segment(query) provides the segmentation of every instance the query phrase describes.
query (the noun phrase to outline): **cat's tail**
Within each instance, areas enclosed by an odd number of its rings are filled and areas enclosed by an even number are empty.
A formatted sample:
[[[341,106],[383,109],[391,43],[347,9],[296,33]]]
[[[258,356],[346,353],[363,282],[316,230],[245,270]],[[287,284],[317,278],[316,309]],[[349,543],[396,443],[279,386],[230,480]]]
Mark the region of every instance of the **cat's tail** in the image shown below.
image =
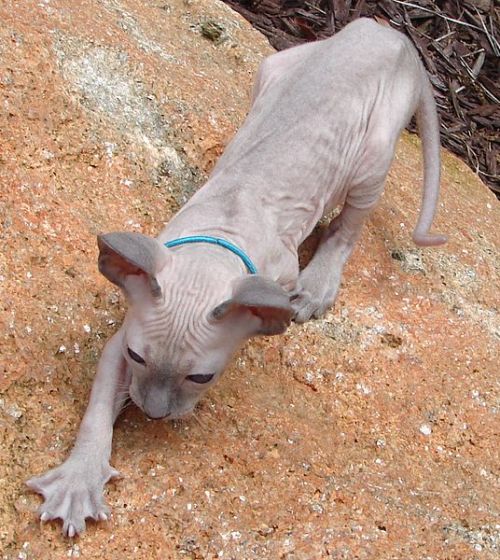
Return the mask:
[[[440,149],[439,122],[431,85],[425,71],[422,66],[423,80],[423,85],[419,104],[416,112],[416,116],[419,133],[422,143],[424,175],[422,200],[419,218],[413,233],[413,239],[416,244],[422,246],[433,246],[446,243],[447,235],[433,234],[429,231],[436,213],[438,203],[440,184]]]

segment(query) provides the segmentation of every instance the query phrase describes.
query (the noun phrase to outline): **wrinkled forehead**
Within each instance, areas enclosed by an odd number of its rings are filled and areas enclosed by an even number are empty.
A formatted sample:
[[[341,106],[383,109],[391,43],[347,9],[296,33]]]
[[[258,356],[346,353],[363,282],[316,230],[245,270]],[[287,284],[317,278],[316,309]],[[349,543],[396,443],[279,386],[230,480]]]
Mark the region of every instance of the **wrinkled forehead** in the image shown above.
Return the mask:
[[[210,306],[188,292],[179,291],[170,293],[170,297],[165,297],[151,305],[130,308],[125,319],[126,339],[130,347],[146,354],[151,362],[165,362],[190,352],[196,354],[198,350],[206,346],[214,334],[208,318],[210,310]]]

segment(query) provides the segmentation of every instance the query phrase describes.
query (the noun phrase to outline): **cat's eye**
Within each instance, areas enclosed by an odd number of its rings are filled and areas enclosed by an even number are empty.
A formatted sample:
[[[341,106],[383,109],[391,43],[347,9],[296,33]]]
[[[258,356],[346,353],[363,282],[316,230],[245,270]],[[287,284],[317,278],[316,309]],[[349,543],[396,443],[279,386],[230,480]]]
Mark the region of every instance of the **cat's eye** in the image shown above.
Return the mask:
[[[143,365],[145,364],[145,360],[139,355],[128,347],[127,348],[127,352],[131,359],[138,363]]]
[[[216,374],[212,373],[210,374],[195,374],[187,376],[188,380],[198,384],[205,384],[211,381],[215,375]]]

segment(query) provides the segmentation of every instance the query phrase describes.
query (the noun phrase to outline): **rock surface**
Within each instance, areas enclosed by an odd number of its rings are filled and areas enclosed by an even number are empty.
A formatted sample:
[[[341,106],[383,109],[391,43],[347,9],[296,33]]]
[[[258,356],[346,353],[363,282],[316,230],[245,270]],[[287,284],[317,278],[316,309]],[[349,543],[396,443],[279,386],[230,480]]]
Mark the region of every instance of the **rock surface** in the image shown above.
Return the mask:
[[[86,404],[100,349],[124,315],[123,299],[96,270],[96,232],[123,229],[153,234],[201,184],[246,112],[253,73],[260,59],[271,51],[263,38],[221,2],[179,0],[136,2],[129,0],[4,0],[0,6],[0,238],[0,551],[3,559],[109,558],[346,559],[357,558],[496,559],[500,545],[498,474],[498,373],[500,326],[498,318],[500,209],[493,196],[459,160],[445,153],[441,210],[436,229],[451,235],[445,248],[417,250],[409,240],[419,204],[421,180],[418,139],[404,135],[381,204],[372,217],[347,268],[337,305],[324,319],[293,327],[283,336],[248,343],[192,419],[176,423],[150,422],[136,409],[128,408],[116,425],[112,463],[125,477],[106,487],[114,518],[107,524],[91,525],[79,540],[63,540],[58,523],[40,525],[35,514],[41,498],[25,489],[24,479],[62,461],[71,445]]]

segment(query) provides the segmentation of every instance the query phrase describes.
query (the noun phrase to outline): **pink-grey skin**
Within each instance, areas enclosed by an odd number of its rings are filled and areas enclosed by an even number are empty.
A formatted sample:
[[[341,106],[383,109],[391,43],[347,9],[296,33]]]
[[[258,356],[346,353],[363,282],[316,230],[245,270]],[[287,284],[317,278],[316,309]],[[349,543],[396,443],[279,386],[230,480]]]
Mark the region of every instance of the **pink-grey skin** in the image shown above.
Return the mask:
[[[446,237],[429,233],[438,202],[440,167],[439,126],[430,84],[412,44],[401,33],[363,18],[350,24],[332,38],[283,51],[265,59],[258,70],[250,114],[221,157],[206,184],[190,199],[155,240],[136,233],[113,233],[98,236],[100,272],[123,289],[130,305],[121,329],[106,343],[97,371],[88,406],[70,456],[62,465],[27,483],[45,498],[40,508],[40,520],[63,519],[63,532],[71,537],[85,530],[85,519],[106,520],[111,515],[103,499],[103,487],[110,478],[118,474],[109,464],[114,421],[127,394],[151,418],[179,418],[190,413],[204,393],[215,383],[233,354],[247,338],[261,334],[272,335],[284,332],[293,318],[300,323],[320,316],[334,303],[343,269],[364,222],[380,196],[401,132],[415,113],[423,143],[424,179],[422,210],[412,238],[422,247],[445,243]],[[260,272],[249,276],[241,260],[225,248],[203,244],[184,245],[170,250],[162,246],[165,241],[188,235],[209,235],[228,239],[247,252]],[[310,264],[299,272],[297,249],[324,214],[341,205],[342,210],[329,226]]]

